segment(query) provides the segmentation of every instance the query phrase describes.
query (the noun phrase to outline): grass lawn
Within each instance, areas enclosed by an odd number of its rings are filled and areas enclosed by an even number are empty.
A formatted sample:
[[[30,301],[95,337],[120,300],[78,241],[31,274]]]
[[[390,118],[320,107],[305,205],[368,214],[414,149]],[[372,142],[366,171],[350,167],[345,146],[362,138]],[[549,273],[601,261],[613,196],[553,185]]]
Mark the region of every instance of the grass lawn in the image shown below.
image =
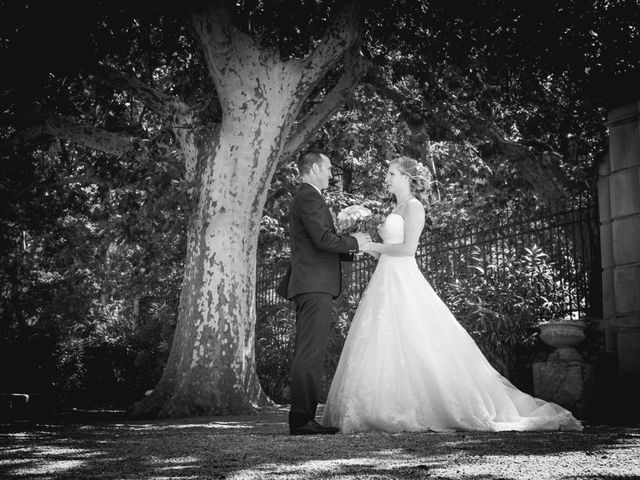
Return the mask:
[[[0,427],[0,479],[56,479],[60,478],[99,479],[393,479],[401,478],[486,479],[625,479],[640,478],[640,428],[596,426],[587,426],[583,432],[524,432],[489,433],[483,432],[376,434],[294,437],[288,435],[285,410],[272,409],[250,417],[217,417],[160,421],[94,420],[76,418],[73,423],[43,424],[7,424]]]

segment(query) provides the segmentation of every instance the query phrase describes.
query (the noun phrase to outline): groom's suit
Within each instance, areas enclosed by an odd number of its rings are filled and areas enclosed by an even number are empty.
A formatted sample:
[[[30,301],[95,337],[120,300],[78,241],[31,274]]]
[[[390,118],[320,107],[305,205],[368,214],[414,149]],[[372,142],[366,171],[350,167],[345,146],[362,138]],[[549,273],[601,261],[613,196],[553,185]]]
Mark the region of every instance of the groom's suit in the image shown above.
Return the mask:
[[[291,261],[287,274],[277,289],[280,295],[295,302],[296,312],[296,339],[294,356],[291,367],[291,408],[289,416],[289,426],[292,431],[314,419],[318,402],[326,348],[332,313],[332,300],[340,295],[341,287],[341,260],[348,260],[359,250],[356,238],[337,234],[330,211],[319,191],[311,184],[303,184],[293,200],[289,211],[289,228],[291,247]]]

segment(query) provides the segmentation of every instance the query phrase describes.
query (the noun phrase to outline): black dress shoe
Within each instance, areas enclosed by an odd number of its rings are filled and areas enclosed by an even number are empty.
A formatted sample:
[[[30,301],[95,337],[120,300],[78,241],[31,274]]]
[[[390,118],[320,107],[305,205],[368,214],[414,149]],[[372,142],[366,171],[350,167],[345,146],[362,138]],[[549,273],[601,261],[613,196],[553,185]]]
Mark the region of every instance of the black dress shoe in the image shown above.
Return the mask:
[[[335,427],[325,427],[321,425],[314,420],[310,420],[309,422],[302,426],[294,429],[289,430],[291,435],[307,435],[330,434],[335,434],[339,432],[339,429]]]

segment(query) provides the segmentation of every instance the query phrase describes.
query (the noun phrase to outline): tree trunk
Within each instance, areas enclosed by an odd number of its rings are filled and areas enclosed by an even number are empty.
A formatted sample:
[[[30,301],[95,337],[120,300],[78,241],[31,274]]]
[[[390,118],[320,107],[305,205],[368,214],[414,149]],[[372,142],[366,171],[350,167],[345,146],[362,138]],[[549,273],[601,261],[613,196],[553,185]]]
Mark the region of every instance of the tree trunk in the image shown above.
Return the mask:
[[[261,388],[256,372],[254,355],[255,323],[255,283],[257,242],[262,211],[272,176],[275,171],[283,141],[288,133],[287,120],[290,108],[285,92],[271,98],[263,98],[260,106],[253,111],[236,109],[243,115],[231,115],[223,122],[211,154],[197,175],[199,200],[189,226],[185,270],[178,320],[171,352],[161,380],[151,395],[135,406],[133,417],[179,417],[205,415],[245,414],[254,412],[256,407],[271,403]]]

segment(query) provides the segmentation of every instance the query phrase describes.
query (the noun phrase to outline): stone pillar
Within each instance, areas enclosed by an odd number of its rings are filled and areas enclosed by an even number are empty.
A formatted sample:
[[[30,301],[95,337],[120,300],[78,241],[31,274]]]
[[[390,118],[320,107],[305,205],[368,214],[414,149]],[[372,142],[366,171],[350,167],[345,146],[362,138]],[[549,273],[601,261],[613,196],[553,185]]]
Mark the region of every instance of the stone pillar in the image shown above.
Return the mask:
[[[601,243],[603,310],[603,324],[607,353],[617,358],[618,379],[620,384],[619,405],[628,407],[625,414],[634,418],[640,417],[640,119],[640,101],[610,110],[606,124],[609,130],[609,151],[600,166],[598,185]]]

